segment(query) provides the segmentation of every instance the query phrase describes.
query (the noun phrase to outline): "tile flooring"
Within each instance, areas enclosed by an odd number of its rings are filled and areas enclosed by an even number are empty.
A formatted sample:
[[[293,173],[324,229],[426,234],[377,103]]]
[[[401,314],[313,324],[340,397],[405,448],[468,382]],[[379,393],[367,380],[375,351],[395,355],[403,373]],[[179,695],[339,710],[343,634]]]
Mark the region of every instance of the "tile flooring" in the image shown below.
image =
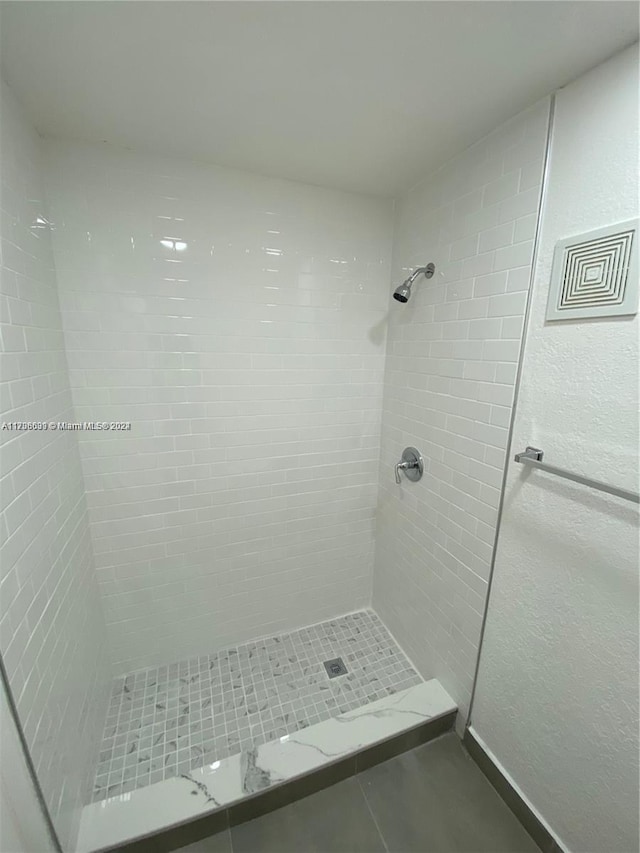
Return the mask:
[[[254,819],[225,828],[215,834],[191,843],[190,825],[175,830],[172,843],[166,844],[162,835],[124,846],[120,853],[157,853],[177,850],[181,853],[540,853],[540,849],[467,753],[456,734],[450,733],[310,795]],[[546,853],[561,853],[558,847],[545,848]]]
[[[99,760],[93,796],[93,802],[124,793],[185,772],[293,732],[419,683],[421,679],[374,612],[362,611],[289,633],[174,664],[145,670],[115,680]],[[349,673],[329,680],[323,662],[341,656]]]

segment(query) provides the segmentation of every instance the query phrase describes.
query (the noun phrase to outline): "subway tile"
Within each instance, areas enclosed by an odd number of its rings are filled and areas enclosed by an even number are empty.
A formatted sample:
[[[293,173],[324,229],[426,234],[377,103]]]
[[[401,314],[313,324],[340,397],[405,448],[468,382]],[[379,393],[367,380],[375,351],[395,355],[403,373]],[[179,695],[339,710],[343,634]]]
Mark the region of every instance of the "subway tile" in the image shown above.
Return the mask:
[[[520,175],[519,169],[514,170],[490,182],[484,187],[483,198],[483,207],[488,207],[514,195],[518,190]]]
[[[515,195],[507,198],[500,202],[499,223],[514,221],[523,217],[537,212],[540,194],[540,185],[536,184],[530,188]]]
[[[505,383],[514,386],[515,384],[517,372],[517,365],[511,364],[497,364],[495,371],[495,381],[498,383]]]
[[[508,271],[506,292],[528,291],[531,273],[531,269],[530,265],[527,265],[513,268]]]
[[[503,339],[521,340],[524,323],[524,317],[519,315],[515,316],[507,317],[502,320],[502,325],[500,333],[500,337]]]
[[[534,187],[539,187],[542,180],[542,168],[543,164],[541,159],[536,159],[522,165],[520,172],[520,177],[519,192],[521,193]]]
[[[462,281],[458,281],[451,284],[447,287],[446,297],[447,301],[457,301],[469,299],[473,296],[474,284],[474,280],[470,278]],[[457,315],[457,308],[452,306],[441,305],[435,306],[434,317],[435,321],[446,319],[454,319]]]
[[[74,849],[81,806],[86,803],[97,759],[96,742],[103,724],[104,708],[110,678],[105,629],[91,549],[87,509],[76,433],[17,432],[3,448],[3,543],[0,555],[0,591],[3,605],[2,650],[10,685],[17,701],[30,751],[44,796],[64,849]],[[1,276],[12,296],[5,314],[8,324],[2,328],[3,376],[10,381],[10,395],[3,399],[3,420],[75,421],[65,359],[50,232],[42,231],[36,245],[28,228],[13,230],[14,243],[3,255],[3,263],[15,266],[19,276]],[[31,187],[28,216],[49,217],[43,200],[39,140],[22,117],[9,92],[2,88],[2,184],[15,190],[2,198],[17,209],[26,187]],[[98,328],[90,317],[71,309],[76,326]]]
[[[463,261],[461,275],[462,278],[481,276],[494,271],[495,252],[489,251],[490,252],[479,253],[474,256],[470,257]]]
[[[116,672],[182,657],[270,632],[275,621],[284,629],[362,605],[368,594],[367,562],[373,549],[372,515],[377,468],[385,345],[384,331],[372,333],[380,325],[389,297],[390,203],[177,161],[167,161],[175,212],[163,209],[162,177],[147,173],[147,157],[88,146],[50,143],[46,159],[50,200],[62,223],[53,236],[57,259],[81,241],[85,220],[92,221],[95,248],[83,246],[80,270],[59,263],[58,280],[74,401],[83,418],[131,421],[133,429],[107,438],[78,434],[84,474],[101,505],[92,504],[91,527],[99,571],[118,573],[118,594],[109,596],[107,619],[109,635],[122,637],[111,649]],[[225,624],[188,614],[189,607],[207,605],[197,582],[224,576],[232,563],[237,581],[219,589],[215,603],[235,619],[235,636]],[[255,583],[239,596],[238,589],[261,552],[264,562],[296,563],[295,571],[274,574],[270,596]],[[324,537],[346,550],[335,561],[335,577],[317,573],[316,559]],[[356,491],[351,512],[332,513],[346,478]],[[168,599],[183,618],[180,630],[162,631]],[[304,509],[308,497],[318,498],[294,523],[281,502],[290,500]],[[163,560],[163,590],[173,589],[173,596],[153,596],[155,567]],[[445,294],[422,288],[425,312]],[[160,242],[169,238],[187,244],[181,252]],[[134,193],[119,183],[124,164]],[[135,236],[137,261],[126,247],[130,235]],[[314,596],[300,597],[298,590],[317,586]],[[339,606],[336,583],[349,592]],[[346,547],[361,549],[363,555],[355,562]],[[100,246],[109,246],[108,275]],[[197,564],[204,568],[191,577],[184,569]],[[176,226],[160,216],[181,216]],[[146,224],[151,209],[154,223],[151,235]],[[106,180],[94,183],[91,174],[103,174]],[[75,215],[82,200],[85,216]],[[84,170],[71,168],[80,159]]]
[[[497,318],[491,319],[478,319],[469,321],[468,334],[468,338],[481,340],[492,339],[500,337],[502,328],[503,321]]]
[[[532,230],[535,226],[548,103],[518,116],[445,165],[431,180],[424,181],[398,202],[393,263],[394,280],[406,259],[427,257],[431,246],[462,263],[458,280],[447,284],[445,305],[436,305],[427,338],[423,329],[412,329],[412,309],[392,307],[389,320],[373,594],[374,606],[423,675],[435,675],[446,684],[464,714],[468,708],[482,612],[485,601],[506,442],[530,271]],[[425,456],[428,474],[419,483],[394,485],[392,467],[405,445],[415,445]],[[446,378],[450,385],[429,396],[403,379],[420,370],[420,388],[429,389],[432,377]],[[438,223],[438,210],[450,210],[445,229]],[[463,371],[443,375],[459,356]],[[412,340],[412,349],[403,349],[400,363],[398,342]],[[483,346],[481,357],[467,344],[478,342]],[[420,230],[411,226],[420,219]]]
[[[478,251],[478,235],[473,234],[454,242],[450,245],[449,260],[465,259],[476,255]],[[481,252],[495,247],[489,246]]]
[[[457,218],[472,214],[479,210],[482,206],[483,195],[482,190],[476,189],[459,196],[453,203],[453,209],[454,217]],[[424,184],[420,186],[424,189]]]
[[[533,240],[535,236],[537,218],[537,214],[530,214],[530,215],[523,217],[515,222],[513,242],[517,243],[528,240]]]
[[[523,317],[526,304],[527,293],[522,291],[515,293],[510,293],[491,297],[489,300],[488,313],[488,317]]]
[[[458,309],[458,316],[459,320],[484,318],[487,317],[489,306],[489,297],[477,297],[460,303]]]
[[[517,362],[519,354],[520,345],[520,341],[500,340],[493,341],[485,341],[483,349],[483,359],[487,361],[498,362]]]
[[[533,250],[533,243],[529,241],[513,244],[513,245],[496,250],[495,257],[495,270],[509,270],[515,267],[521,267],[531,263],[531,259]]]
[[[508,222],[485,231],[479,235],[479,252],[485,252],[510,245],[514,240],[514,226],[512,222]],[[525,236],[520,239],[526,239]]]
[[[473,295],[476,297],[483,297],[505,292],[506,288],[508,272],[504,270],[501,271],[479,276],[474,279],[474,290]]]

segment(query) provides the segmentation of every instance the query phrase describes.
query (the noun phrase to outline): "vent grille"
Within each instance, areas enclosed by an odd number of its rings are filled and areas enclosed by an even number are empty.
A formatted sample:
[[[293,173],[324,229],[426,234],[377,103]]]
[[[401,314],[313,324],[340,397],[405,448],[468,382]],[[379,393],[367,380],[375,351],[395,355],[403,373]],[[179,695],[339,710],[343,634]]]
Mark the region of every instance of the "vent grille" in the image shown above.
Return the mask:
[[[634,270],[637,251],[637,223],[624,223],[623,227],[619,226],[602,230],[559,242],[556,247],[547,314],[547,320],[553,320],[635,313],[637,309],[637,283],[634,279]]]

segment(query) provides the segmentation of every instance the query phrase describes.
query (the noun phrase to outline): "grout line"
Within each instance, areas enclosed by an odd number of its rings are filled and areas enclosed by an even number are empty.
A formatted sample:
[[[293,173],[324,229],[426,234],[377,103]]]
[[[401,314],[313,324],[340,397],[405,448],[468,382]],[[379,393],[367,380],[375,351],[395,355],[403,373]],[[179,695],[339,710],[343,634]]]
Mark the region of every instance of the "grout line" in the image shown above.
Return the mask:
[[[360,779],[360,773],[356,773],[354,777],[361,791],[370,814],[380,837],[386,853],[389,853],[389,847],[379,825],[373,809],[368,799],[365,791]]]
[[[411,666],[424,682],[427,678],[423,677],[420,671],[411,658],[404,649],[382,618],[372,606],[369,609],[374,613],[391,637],[394,642],[409,662]],[[429,676],[429,679],[434,677],[436,676]]]

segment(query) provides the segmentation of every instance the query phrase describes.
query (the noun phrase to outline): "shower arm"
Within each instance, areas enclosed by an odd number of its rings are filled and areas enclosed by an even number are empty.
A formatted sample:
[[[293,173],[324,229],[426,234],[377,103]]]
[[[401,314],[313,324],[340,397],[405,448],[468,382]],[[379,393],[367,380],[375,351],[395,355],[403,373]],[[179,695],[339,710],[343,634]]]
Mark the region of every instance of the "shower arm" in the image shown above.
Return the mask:
[[[415,280],[421,273],[426,275],[429,270],[428,266],[424,266],[422,267],[418,267],[409,277],[405,283],[412,284]]]
[[[422,274],[427,278],[433,277],[435,270],[435,264],[431,262],[423,266],[418,267],[414,271],[406,280],[404,284],[412,285],[415,280]]]

